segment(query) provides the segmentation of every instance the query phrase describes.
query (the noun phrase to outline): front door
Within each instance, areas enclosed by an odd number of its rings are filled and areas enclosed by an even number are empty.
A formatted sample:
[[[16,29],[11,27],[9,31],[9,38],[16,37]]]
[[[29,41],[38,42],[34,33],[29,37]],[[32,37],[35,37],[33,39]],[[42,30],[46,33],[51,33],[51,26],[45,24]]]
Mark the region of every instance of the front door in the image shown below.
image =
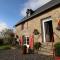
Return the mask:
[[[52,19],[46,19],[42,21],[43,33],[43,42],[52,42],[54,40],[53,37],[53,30],[52,23]]]

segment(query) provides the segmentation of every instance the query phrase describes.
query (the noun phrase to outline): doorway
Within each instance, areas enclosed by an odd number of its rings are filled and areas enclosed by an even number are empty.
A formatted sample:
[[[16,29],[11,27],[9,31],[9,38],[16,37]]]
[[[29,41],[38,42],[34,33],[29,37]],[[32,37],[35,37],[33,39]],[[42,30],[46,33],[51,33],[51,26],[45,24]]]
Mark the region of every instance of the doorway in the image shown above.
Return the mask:
[[[42,24],[43,36],[43,42],[50,42],[54,41],[53,32],[52,19],[48,18],[43,20],[42,19]]]

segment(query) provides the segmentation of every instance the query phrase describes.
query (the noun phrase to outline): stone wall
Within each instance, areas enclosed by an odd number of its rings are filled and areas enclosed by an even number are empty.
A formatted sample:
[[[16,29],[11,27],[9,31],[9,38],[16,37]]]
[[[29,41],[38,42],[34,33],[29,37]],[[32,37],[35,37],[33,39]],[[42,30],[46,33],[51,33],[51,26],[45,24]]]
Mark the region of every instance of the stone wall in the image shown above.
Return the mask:
[[[59,38],[60,38],[60,31],[56,30],[57,24],[60,17],[60,7],[54,9],[47,12],[43,14],[40,15],[26,22],[25,22],[25,24],[24,24],[24,30],[21,30],[21,24],[20,25],[16,27],[16,32],[19,36],[25,33],[24,32],[25,30],[28,30],[28,33],[31,34],[33,33],[34,29],[37,29],[41,33],[41,19],[51,16],[52,22],[53,23],[53,30],[56,34],[54,34],[54,38],[56,43],[57,42],[60,41],[60,39]],[[59,37],[59,38],[58,37]]]

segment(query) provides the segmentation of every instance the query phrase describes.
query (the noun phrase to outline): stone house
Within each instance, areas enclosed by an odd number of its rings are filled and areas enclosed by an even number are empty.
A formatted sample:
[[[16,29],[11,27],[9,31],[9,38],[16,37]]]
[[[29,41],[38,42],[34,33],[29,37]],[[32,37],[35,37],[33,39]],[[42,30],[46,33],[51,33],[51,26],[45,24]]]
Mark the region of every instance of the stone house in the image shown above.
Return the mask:
[[[15,25],[16,31],[16,33],[19,37],[20,38],[22,39],[21,36],[25,35],[27,37],[25,43],[27,42],[27,43],[29,46],[28,42],[29,43],[28,41],[30,40],[34,40],[30,42],[31,44],[31,45],[35,43],[33,42],[38,42],[42,43],[42,47],[44,47],[40,49],[43,51],[39,52],[40,53],[44,51],[44,54],[48,54],[49,51],[49,55],[54,53],[52,52],[53,50],[53,46],[55,43],[60,41],[60,0],[51,0],[51,1],[40,7],[34,11],[31,9],[27,9],[26,16]],[[34,33],[35,33],[37,32],[40,33],[35,35]],[[34,37],[34,39],[29,38],[30,37]],[[35,30],[36,32],[34,32]],[[34,43],[31,43],[32,42]]]

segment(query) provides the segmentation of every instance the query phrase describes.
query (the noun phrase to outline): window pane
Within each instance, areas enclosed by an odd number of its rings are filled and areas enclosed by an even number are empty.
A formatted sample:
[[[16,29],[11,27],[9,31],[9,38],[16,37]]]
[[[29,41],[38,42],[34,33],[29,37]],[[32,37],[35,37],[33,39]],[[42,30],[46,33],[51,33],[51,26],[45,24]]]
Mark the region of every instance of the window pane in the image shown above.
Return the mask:
[[[24,23],[22,23],[21,28],[22,31],[24,28]]]
[[[23,36],[23,44],[26,44],[26,38],[27,37]]]
[[[27,37],[27,44],[29,44],[29,37]]]

